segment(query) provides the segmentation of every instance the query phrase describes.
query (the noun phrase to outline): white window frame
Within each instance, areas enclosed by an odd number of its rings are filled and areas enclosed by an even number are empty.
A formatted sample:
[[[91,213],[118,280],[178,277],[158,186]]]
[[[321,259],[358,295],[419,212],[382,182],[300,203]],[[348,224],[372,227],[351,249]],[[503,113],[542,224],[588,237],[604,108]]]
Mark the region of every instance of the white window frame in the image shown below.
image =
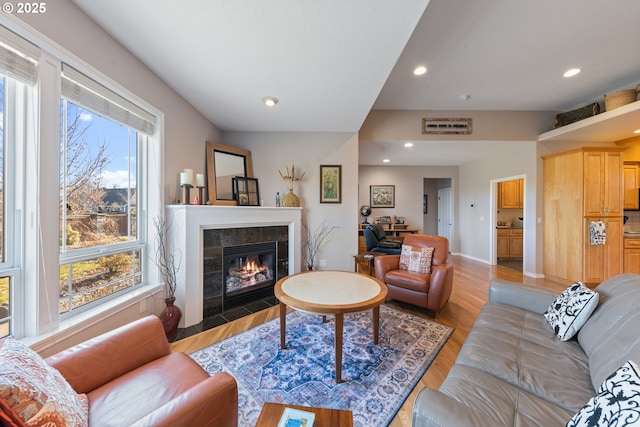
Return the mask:
[[[16,229],[21,238],[19,243],[21,259],[15,266],[14,283],[21,283],[17,293],[14,286],[13,335],[28,344],[35,344],[54,333],[60,340],[83,329],[87,321],[116,314],[125,307],[163,290],[161,277],[153,261],[154,243],[145,237],[154,235],[152,218],[164,215],[163,173],[164,117],[163,113],[59,45],[33,30],[17,18],[8,16],[4,25],[40,49],[35,96],[36,110],[34,115],[35,127],[27,130],[29,138],[23,154],[23,186],[16,190],[23,209],[17,211]],[[130,291],[119,293],[117,298],[103,299],[105,303],[91,304],[91,308],[63,317],[59,315],[59,267],[60,263],[59,244],[59,167],[61,76],[63,63],[69,64],[75,69],[156,117],[151,143],[141,144],[138,155],[139,168],[145,171],[138,178],[138,234],[143,238],[141,267],[142,283]],[[144,196],[139,193],[146,188]]]
[[[34,125],[33,104],[37,95],[37,88],[29,86],[27,82],[17,80],[16,77],[21,77],[25,80],[30,80],[23,74],[1,72],[0,78],[4,78],[4,107],[3,111],[4,133],[4,210],[3,259],[0,259],[0,276],[9,278],[10,282],[10,329],[9,333],[15,336],[22,336],[24,328],[24,310],[20,309],[24,306],[24,286],[22,270],[23,260],[24,222],[24,194],[26,189],[24,155],[26,147],[32,140],[30,131]],[[6,36],[6,29],[2,29],[0,35]]]
[[[60,266],[85,261],[94,260],[98,258],[133,251],[141,251],[141,260],[144,256],[146,240],[148,235],[144,227],[139,227],[146,222],[137,214],[137,222],[138,220],[136,239],[131,241],[108,244],[61,252],[59,261]],[[125,293],[133,291],[143,283],[135,284],[130,288],[119,291],[82,306],[75,308],[69,307],[69,311],[60,314],[61,319],[65,319],[86,310],[90,310],[96,306],[118,297]],[[145,162],[136,163],[136,190],[138,203],[146,198],[147,191],[140,183],[140,178],[146,173]],[[136,158],[142,150],[142,144],[153,143],[153,136],[148,135],[136,129]],[[95,114],[102,113],[79,104],[74,104]],[[63,113],[60,118],[62,126],[66,126],[66,117]],[[60,224],[67,224],[65,218],[61,218]],[[143,278],[145,271],[143,265],[140,267]],[[65,98],[63,94],[62,100],[73,103],[73,101]],[[114,119],[107,117],[106,119],[116,122]],[[83,76],[86,82],[89,79]],[[69,298],[71,299],[73,295],[70,293]],[[102,93],[107,93],[104,89]],[[63,234],[63,229],[59,231]],[[130,219],[130,210],[128,214]]]

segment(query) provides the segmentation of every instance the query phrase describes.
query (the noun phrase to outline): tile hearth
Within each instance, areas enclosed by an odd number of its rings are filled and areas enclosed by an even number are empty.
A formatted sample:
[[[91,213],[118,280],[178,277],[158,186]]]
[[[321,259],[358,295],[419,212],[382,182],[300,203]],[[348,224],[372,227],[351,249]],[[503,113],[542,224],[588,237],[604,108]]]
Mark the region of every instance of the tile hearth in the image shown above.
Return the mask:
[[[185,328],[180,328],[174,342],[197,334],[204,331],[224,324],[243,317],[277,305],[278,301],[273,295],[230,310],[221,313],[204,319],[201,323]]]

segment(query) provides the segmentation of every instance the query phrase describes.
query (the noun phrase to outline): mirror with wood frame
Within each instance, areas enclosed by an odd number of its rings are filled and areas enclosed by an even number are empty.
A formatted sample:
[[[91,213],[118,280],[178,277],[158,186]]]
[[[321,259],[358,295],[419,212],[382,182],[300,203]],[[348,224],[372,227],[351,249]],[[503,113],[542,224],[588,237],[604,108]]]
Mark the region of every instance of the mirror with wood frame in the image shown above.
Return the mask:
[[[208,196],[208,204],[213,205],[238,205],[233,196],[233,186],[232,179],[237,176],[248,178],[253,176],[251,152],[248,150],[216,143],[206,142],[206,149],[207,172],[208,186],[207,190]]]

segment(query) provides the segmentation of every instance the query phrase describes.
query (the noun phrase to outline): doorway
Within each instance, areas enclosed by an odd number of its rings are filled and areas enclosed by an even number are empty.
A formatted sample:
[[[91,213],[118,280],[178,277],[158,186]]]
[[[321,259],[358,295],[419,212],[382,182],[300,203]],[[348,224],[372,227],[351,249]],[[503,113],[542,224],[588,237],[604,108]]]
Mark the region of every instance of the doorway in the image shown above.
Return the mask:
[[[453,219],[452,188],[438,189],[438,235],[445,237],[451,242],[452,235]]]
[[[525,176],[515,176],[495,180],[491,182],[492,186],[491,232],[492,264],[518,271],[523,273],[524,247],[524,231]]]
[[[423,178],[423,216],[422,233],[430,235],[439,235],[449,238],[450,250],[455,246],[453,240],[455,234],[454,211],[454,187],[452,178]]]

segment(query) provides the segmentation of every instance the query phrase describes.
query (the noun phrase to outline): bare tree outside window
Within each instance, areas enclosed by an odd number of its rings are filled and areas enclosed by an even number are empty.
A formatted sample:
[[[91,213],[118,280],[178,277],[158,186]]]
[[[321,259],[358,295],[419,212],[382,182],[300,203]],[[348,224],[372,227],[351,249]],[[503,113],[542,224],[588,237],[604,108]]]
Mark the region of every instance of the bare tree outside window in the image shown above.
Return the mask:
[[[61,103],[61,116],[60,201],[60,243],[62,258],[67,253],[80,249],[94,248],[100,251],[110,251],[110,255],[88,255],[82,261],[60,262],[60,313],[64,313],[133,286],[141,282],[141,250],[116,250],[118,244],[137,240],[137,196],[136,161],[138,136],[136,131],[63,99]]]
[[[72,213],[84,214],[90,212],[92,207],[100,204],[100,181],[105,167],[109,162],[108,141],[87,141],[87,135],[92,123],[84,121],[81,109],[77,108],[67,108],[68,113],[74,113],[67,119],[66,132],[62,133],[66,141],[62,142],[66,148],[62,151],[61,172],[61,183],[64,183],[61,192],[66,190],[66,209]]]

